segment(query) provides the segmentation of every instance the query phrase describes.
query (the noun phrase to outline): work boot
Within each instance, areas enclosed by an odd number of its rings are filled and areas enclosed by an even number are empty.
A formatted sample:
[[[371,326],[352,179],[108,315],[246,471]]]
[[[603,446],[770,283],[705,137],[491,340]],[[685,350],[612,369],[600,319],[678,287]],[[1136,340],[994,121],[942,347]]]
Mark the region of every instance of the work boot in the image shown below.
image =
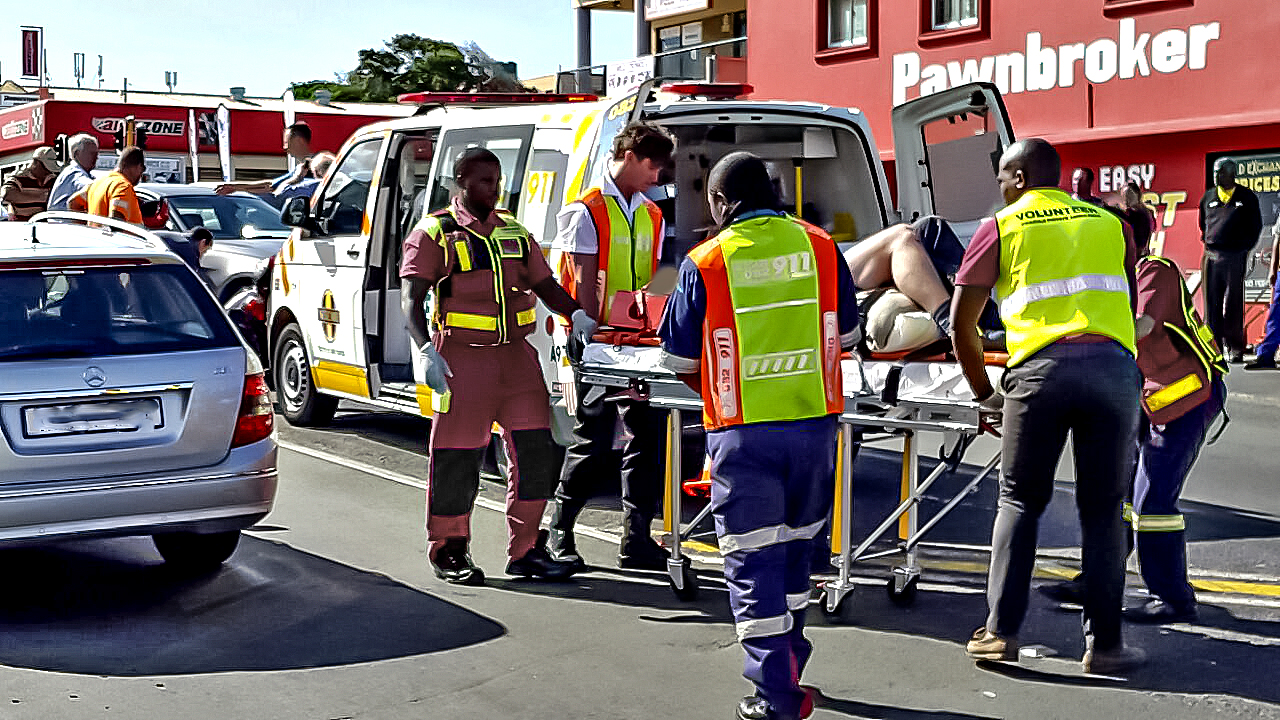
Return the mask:
[[[468,551],[468,541],[464,538],[448,538],[431,562],[436,577],[452,584],[472,586],[479,586],[484,584],[485,577],[482,569],[475,565]]]
[[[1277,364],[1274,358],[1268,358],[1258,357],[1257,359],[1244,365],[1244,370],[1273,370],[1277,369]]]
[[[1050,599],[1060,603],[1065,603],[1077,605],[1083,605],[1085,596],[1084,585],[1079,574],[1076,577],[1065,581],[1044,585],[1038,587],[1039,592]]]
[[[663,571],[667,570],[668,551],[655,541],[650,534],[651,517],[646,517],[634,512],[624,512],[623,523],[624,538],[620,546],[618,558],[618,567],[625,569]]]
[[[1198,618],[1198,611],[1195,603],[1185,606],[1176,606],[1157,598],[1138,606],[1125,608],[1123,612],[1124,617],[1132,622],[1148,624],[1159,624],[1189,622],[1195,622]]]
[[[548,531],[541,530],[537,542],[522,558],[510,561],[506,569],[507,574],[515,577],[536,578],[554,581],[566,581],[575,573],[574,563],[553,559],[547,549]]]
[[[1091,646],[1087,649],[1082,662],[1084,672],[1090,674],[1113,675],[1137,668],[1146,663],[1146,654],[1143,649],[1121,645],[1108,650],[1098,651]]]
[[[571,563],[574,573],[585,571],[587,565],[576,548],[576,541],[573,529],[581,507],[568,504],[559,499],[554,504],[549,526],[547,545],[548,552],[554,560]]]
[[[1242,352],[1238,350],[1229,350],[1224,354],[1226,362],[1233,364],[1240,364],[1244,362]]]
[[[777,720],[781,717],[773,712],[764,699],[754,695],[745,697],[740,701],[736,709],[735,716],[736,720]]]
[[[979,627],[973,634],[965,649],[968,656],[974,660],[1003,661],[1016,661],[1018,657],[1019,646],[1016,638],[1010,638],[1001,637],[989,631],[984,627]]]

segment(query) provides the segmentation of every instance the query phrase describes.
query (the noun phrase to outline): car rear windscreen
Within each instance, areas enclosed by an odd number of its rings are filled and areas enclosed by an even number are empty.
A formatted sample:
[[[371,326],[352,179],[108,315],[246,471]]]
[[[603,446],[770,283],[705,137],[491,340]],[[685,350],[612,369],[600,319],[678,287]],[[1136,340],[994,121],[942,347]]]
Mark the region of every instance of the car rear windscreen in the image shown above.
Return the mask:
[[[240,342],[214,300],[185,265],[143,265],[139,266],[6,270],[0,265],[0,360],[144,354],[235,346]]]

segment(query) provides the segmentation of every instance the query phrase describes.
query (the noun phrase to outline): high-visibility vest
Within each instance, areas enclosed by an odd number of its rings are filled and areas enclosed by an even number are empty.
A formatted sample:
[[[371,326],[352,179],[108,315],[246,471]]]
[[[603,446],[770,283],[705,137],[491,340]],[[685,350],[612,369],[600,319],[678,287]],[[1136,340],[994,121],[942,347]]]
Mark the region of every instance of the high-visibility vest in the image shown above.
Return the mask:
[[[451,209],[447,208],[422,218],[417,227],[444,249],[448,273],[436,286],[436,298],[432,320],[436,326],[470,344],[481,345],[501,344],[525,338],[532,332],[536,318],[536,299],[528,288],[519,287],[513,264],[524,264],[531,252],[535,252],[530,234],[510,213],[500,210],[496,213],[504,224],[495,228],[487,238],[459,224]],[[487,271],[493,275],[484,282],[484,292],[477,294],[458,292],[464,282],[473,290],[478,278]]]
[[[1140,261],[1138,267],[1139,284],[1163,282],[1165,287],[1177,286],[1181,313],[1138,342],[1138,365],[1143,374],[1143,407],[1153,424],[1164,424],[1177,418],[1211,398],[1213,379],[1228,373],[1228,367],[1211,331],[1200,317],[1178,267],[1172,260],[1159,256],[1147,256]],[[1177,361],[1167,360],[1172,351],[1176,351]]]
[[[620,291],[635,291],[646,285],[655,273],[658,265],[661,239],[658,235],[663,226],[661,209],[646,197],[630,220],[616,197],[604,193],[600,187],[591,187],[577,200],[585,205],[593,222],[598,240],[599,304],[596,317],[603,323],[607,321],[615,294]],[[579,300],[580,291],[565,256],[561,256],[557,274],[562,285],[575,300]]]
[[[785,216],[768,216],[739,221],[688,254],[699,270],[707,292],[701,370],[705,428],[714,429],[749,423],[806,419],[843,412],[840,363],[841,345],[837,309],[837,262],[843,262],[834,242],[821,230]]]
[[[1006,333],[1009,355],[1008,367],[1016,366],[1041,349],[1065,337],[1086,333],[1110,337],[1136,356],[1134,318],[1125,266],[1126,245],[1120,220],[1104,209],[1072,198],[1058,189],[1033,188],[1012,204],[996,213],[1000,248],[1000,269],[995,291]]]

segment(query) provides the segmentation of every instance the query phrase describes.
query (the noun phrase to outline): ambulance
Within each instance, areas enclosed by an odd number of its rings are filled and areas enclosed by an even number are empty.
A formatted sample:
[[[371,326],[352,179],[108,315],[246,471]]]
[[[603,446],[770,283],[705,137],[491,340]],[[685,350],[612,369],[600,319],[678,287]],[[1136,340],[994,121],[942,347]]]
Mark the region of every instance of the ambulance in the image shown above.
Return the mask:
[[[751,151],[765,159],[790,211],[828,230],[838,243],[853,243],[894,223],[933,213],[948,218],[965,239],[1001,202],[995,175],[998,158],[1014,137],[996,86],[975,82],[904,103],[892,110],[897,187],[896,208],[868,120],[860,110],[809,103],[742,99],[752,88],[727,84],[672,84],[656,87],[650,82],[628,97],[601,99],[588,95],[491,95],[422,93],[402,96],[401,101],[420,105],[413,116],[363,127],[344,144],[333,167],[309,202],[298,197],[285,206],[281,219],[294,230],[273,261],[267,316],[268,360],[285,419],[296,425],[323,425],[331,419],[340,399],[430,417],[432,393],[415,375],[415,353],[401,306],[399,268],[403,240],[422,216],[448,206],[454,160],[468,147],[485,147],[500,157],[503,172],[500,205],[513,211],[546,250],[555,236],[557,212],[604,176],[613,136],[630,121],[642,119],[662,125],[676,140],[674,164],[651,194],[665,216],[664,262],[675,264],[713,226],[705,196],[710,167],[730,151]],[[561,405],[562,355],[551,340],[556,326],[542,305],[531,341],[537,348],[553,400]]]

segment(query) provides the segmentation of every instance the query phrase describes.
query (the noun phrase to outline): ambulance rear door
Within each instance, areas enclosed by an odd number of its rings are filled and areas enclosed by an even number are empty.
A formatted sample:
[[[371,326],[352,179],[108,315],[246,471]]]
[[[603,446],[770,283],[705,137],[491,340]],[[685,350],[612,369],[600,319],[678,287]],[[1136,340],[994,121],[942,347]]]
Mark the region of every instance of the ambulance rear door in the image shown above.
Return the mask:
[[[981,219],[991,215],[1004,204],[996,180],[999,158],[1015,139],[1001,95],[991,83],[971,83],[909,101],[893,109],[892,122],[899,207],[902,221],[909,222],[926,215],[938,215],[949,221],[963,240],[971,237]]]

